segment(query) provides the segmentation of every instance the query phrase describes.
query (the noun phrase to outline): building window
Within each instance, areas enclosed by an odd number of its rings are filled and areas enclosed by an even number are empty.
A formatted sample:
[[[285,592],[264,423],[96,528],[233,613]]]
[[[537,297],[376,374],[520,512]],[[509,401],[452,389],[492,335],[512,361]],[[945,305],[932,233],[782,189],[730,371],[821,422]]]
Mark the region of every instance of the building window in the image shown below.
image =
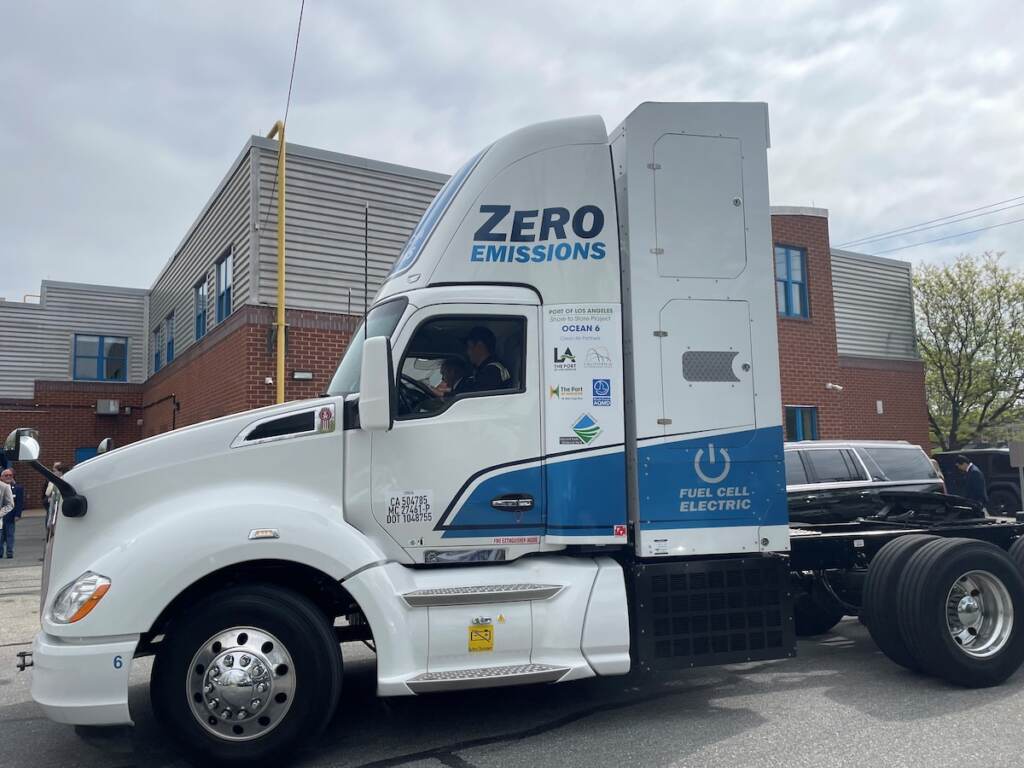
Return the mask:
[[[194,286],[195,337],[196,342],[206,335],[207,306],[207,282],[205,276],[203,280]]]
[[[165,320],[166,364],[170,365],[174,358],[174,323],[175,319],[173,311]]]
[[[789,246],[776,245],[774,251],[775,257],[776,290],[778,313],[786,317],[809,317],[806,272],[806,250]]]
[[[91,381],[127,381],[127,338],[121,337],[94,335],[76,335],[74,335],[73,379]]]
[[[92,446],[90,447],[79,447],[74,450],[74,463],[76,464],[80,463],[96,456],[98,452],[97,447]]]
[[[231,293],[233,269],[233,258],[230,249],[216,264],[216,319],[218,323],[224,320],[231,313]]]
[[[812,406],[785,406],[785,431],[786,439],[791,441],[818,440],[818,425],[817,408]]]
[[[154,352],[153,363],[153,372],[156,373],[161,369],[161,361],[162,357],[161,352],[161,338],[160,329],[159,327],[153,330],[153,348]]]

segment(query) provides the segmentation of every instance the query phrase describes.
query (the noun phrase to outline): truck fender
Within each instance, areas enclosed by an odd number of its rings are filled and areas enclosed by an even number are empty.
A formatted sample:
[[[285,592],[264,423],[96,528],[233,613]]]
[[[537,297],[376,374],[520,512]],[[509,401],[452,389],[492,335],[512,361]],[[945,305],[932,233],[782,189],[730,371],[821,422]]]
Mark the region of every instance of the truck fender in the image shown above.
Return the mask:
[[[67,575],[69,581],[88,569],[111,578],[112,588],[92,613],[74,625],[58,625],[44,618],[45,631],[55,636],[114,635],[136,634],[148,631],[167,606],[188,587],[214,572],[247,562],[271,560],[293,562],[315,569],[338,581],[368,565],[386,561],[386,556],[366,536],[343,520],[341,510],[324,510],[322,497],[288,494],[284,503],[268,503],[268,494],[256,500],[247,493],[233,495],[228,505],[188,504],[189,499],[175,498],[172,504],[160,503],[144,511],[145,525],[139,525],[139,514],[115,522],[111,529],[85,542],[57,579]],[[269,538],[256,538],[263,530]],[[280,490],[272,496],[281,498]]]

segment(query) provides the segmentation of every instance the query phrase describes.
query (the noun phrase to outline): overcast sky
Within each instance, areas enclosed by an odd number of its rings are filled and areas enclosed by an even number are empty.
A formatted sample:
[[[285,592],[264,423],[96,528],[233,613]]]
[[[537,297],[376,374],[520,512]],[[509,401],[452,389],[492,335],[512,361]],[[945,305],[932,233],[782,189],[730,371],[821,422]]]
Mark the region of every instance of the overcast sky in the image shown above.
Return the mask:
[[[772,142],[769,159],[773,203],[828,207],[833,244],[1024,195],[1023,15],[1017,3],[701,2],[414,2],[307,0],[288,129],[289,141],[445,172],[498,136],[531,122],[579,114],[602,114],[610,130],[642,100],[753,100],[769,102]],[[283,112],[299,2],[0,2],[0,297],[38,292],[41,278],[149,287],[251,133],[264,133]],[[1024,267],[1023,223],[890,254],[911,261],[948,259],[959,253],[1005,250],[1011,263]],[[859,249],[869,253],[1024,217],[1023,205],[992,215]]]

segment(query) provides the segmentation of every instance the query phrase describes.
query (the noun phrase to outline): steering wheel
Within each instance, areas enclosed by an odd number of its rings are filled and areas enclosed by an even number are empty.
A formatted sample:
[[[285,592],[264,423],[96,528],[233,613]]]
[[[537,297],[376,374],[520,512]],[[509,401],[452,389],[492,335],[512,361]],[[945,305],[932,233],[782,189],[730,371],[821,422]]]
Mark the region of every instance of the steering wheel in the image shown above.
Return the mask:
[[[398,392],[399,410],[403,413],[412,413],[422,410],[429,410],[421,406],[438,397],[429,386],[418,380],[404,373],[400,377]]]

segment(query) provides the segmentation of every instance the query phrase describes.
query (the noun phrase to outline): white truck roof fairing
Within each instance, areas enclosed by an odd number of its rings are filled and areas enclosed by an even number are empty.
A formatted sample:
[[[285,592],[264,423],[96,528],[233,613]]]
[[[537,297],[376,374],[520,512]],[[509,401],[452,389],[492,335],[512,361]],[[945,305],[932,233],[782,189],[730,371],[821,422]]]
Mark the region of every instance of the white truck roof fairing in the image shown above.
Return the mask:
[[[637,548],[642,556],[706,554],[789,549],[783,463],[780,390],[766,154],[768,142],[767,106],[759,103],[688,104],[647,102],[633,111],[611,136],[622,237],[627,453],[631,458],[630,508],[639,529]]]
[[[550,121],[520,129],[496,141],[457,172],[428,209],[377,299],[439,283],[516,283],[530,285],[540,293],[545,303],[616,302],[620,300],[617,221],[606,130],[601,117],[591,116]]]

